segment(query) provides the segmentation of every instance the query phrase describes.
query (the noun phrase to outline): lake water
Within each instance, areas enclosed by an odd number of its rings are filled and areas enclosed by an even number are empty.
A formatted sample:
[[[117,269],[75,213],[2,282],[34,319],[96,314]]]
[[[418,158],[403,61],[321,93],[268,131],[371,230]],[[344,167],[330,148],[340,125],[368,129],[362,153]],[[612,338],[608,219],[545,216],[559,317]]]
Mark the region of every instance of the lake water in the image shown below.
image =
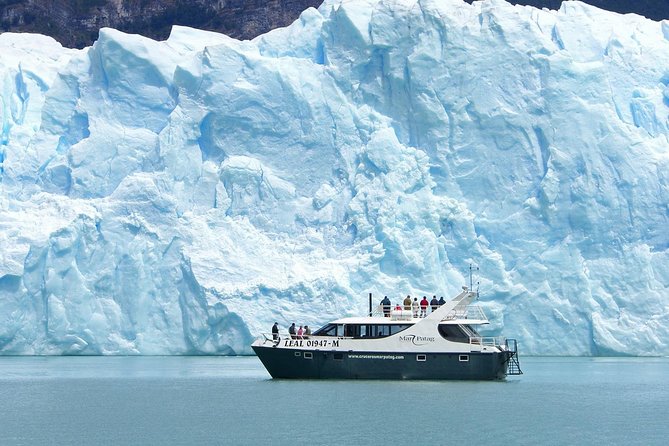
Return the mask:
[[[669,445],[669,358],[520,358],[525,375],[510,377],[504,382],[291,381],[271,379],[256,357],[0,357],[0,445],[201,445],[234,444],[291,445],[343,444],[398,445],[406,444],[463,445]]]

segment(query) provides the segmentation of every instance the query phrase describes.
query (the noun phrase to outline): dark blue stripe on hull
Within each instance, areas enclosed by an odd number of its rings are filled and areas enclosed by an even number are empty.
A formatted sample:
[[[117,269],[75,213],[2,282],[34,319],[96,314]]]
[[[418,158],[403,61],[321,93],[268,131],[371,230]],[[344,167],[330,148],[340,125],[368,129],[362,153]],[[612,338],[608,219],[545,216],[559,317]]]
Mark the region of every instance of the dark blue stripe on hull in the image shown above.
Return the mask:
[[[421,380],[486,380],[505,379],[509,354],[505,352],[460,354],[454,353],[400,353],[309,351],[254,346],[254,350],[265,367],[273,378],[324,379],[383,379],[396,380],[400,379]],[[417,361],[417,355],[424,357],[424,361]],[[308,358],[310,352],[312,357]]]

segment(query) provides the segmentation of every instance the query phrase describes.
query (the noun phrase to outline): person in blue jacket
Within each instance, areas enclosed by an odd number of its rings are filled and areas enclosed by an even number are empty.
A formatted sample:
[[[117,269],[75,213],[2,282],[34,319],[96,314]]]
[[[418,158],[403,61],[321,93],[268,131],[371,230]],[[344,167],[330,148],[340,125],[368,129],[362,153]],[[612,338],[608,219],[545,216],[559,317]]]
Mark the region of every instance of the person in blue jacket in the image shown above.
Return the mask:
[[[385,317],[390,317],[391,303],[387,296],[385,296],[383,300],[379,303],[382,305],[383,311]]]
[[[430,304],[432,312],[434,312],[439,306],[440,305],[438,300],[437,299],[435,294],[430,302]]]

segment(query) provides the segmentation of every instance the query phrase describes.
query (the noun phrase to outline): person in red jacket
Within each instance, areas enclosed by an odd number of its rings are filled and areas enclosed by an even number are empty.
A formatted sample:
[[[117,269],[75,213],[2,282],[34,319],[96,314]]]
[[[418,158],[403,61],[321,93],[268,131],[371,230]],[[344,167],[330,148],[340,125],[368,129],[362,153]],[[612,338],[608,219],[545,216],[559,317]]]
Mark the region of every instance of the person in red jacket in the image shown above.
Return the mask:
[[[427,310],[429,303],[425,295],[422,300],[420,302],[420,306],[421,310],[420,317],[422,318],[426,317],[427,313]]]

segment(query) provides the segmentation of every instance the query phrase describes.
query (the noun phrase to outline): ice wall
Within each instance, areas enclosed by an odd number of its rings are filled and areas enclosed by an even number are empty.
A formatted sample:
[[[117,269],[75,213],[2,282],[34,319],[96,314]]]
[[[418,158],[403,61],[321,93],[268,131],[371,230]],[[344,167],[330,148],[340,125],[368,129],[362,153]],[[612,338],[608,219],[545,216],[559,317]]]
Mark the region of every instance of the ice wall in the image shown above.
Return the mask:
[[[669,26],[632,15],[619,16],[578,2],[565,2],[560,11],[542,11],[494,0],[467,4],[459,0],[327,0],[318,10],[309,9],[291,26],[243,43],[214,33],[176,27],[165,43],[105,28],[92,48],[68,51],[44,36],[0,34],[1,135],[0,140],[0,352],[7,354],[248,354],[251,339],[275,322],[317,325],[339,315],[364,313],[368,291],[397,300],[401,294],[453,296],[467,281],[466,270],[470,261],[481,267],[481,299],[492,321],[490,330],[519,338],[522,354],[593,355],[669,355]]]

